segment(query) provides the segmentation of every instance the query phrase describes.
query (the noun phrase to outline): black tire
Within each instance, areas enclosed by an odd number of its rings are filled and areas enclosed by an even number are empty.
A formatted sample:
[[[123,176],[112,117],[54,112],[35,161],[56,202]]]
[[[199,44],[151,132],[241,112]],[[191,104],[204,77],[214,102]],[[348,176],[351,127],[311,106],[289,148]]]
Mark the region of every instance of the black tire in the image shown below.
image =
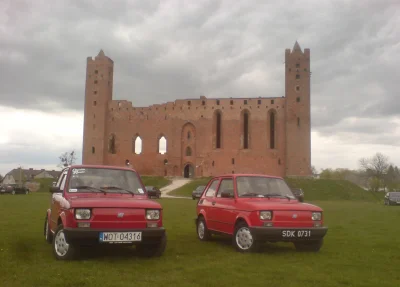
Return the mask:
[[[253,237],[250,230],[245,222],[240,222],[235,226],[235,230],[233,235],[232,242],[235,247],[236,250],[240,252],[246,253],[255,252],[259,251],[260,247],[260,242],[256,241]]]
[[[320,240],[316,240],[301,242],[294,242],[294,245],[297,251],[304,252],[318,252],[321,248],[323,245],[323,239],[318,239]]]
[[[165,232],[163,236],[161,239],[158,243],[152,244],[143,244],[137,245],[136,249],[141,257],[158,257],[162,256],[166,248],[167,242],[167,236]]]
[[[53,240],[53,236],[50,230],[49,224],[48,221],[48,217],[47,214],[45,218],[44,229],[44,233],[45,239],[47,243],[51,244]]]
[[[192,199],[195,200],[197,198],[193,196],[192,195]]]
[[[210,232],[208,229],[207,225],[203,216],[200,216],[197,221],[196,227],[196,231],[198,238],[202,241],[209,241],[211,238],[212,237]]]
[[[59,224],[55,232],[53,237],[52,246],[53,252],[57,260],[71,260],[75,258],[76,252],[76,248],[74,245],[66,243],[64,231],[63,224]],[[67,249],[64,255],[61,251],[57,249],[61,247],[65,248]]]

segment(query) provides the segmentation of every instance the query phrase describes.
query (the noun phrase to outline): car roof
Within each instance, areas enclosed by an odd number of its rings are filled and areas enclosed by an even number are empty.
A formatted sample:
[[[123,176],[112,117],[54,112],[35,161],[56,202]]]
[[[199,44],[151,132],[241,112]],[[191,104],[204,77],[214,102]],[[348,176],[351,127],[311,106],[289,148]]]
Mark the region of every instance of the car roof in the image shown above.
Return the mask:
[[[111,165],[94,165],[84,164],[81,164],[77,165],[72,165],[67,167],[70,168],[97,168],[110,169],[127,170],[136,172],[136,170],[130,167],[121,166]]]
[[[238,173],[234,174],[224,174],[216,176],[215,175],[212,179],[223,177],[235,177],[233,178],[240,177],[263,177],[272,178],[283,179],[282,177],[265,174],[251,174],[241,173]]]

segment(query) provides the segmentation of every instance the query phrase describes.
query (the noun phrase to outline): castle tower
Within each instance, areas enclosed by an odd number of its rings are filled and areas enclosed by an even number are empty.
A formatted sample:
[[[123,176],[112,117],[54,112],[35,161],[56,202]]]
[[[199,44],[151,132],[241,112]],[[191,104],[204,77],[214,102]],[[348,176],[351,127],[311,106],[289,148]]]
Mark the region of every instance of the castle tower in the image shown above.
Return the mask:
[[[311,176],[311,127],[310,104],[310,49],[305,49],[302,51],[297,41],[292,50],[286,48],[285,55],[285,70],[286,120],[286,176]]]
[[[104,54],[103,50],[101,50],[95,58],[89,57],[87,59],[86,81],[85,88],[84,121],[82,160],[82,164],[103,164],[108,147],[108,142],[106,134],[108,111],[108,103],[112,100],[113,80],[113,69],[114,65],[113,61]]]

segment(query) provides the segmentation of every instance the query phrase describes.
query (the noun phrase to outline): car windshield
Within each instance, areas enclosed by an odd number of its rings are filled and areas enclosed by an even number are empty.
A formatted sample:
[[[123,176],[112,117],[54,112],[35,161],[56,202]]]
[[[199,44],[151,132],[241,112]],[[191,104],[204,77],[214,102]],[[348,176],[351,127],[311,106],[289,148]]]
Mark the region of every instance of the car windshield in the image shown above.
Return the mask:
[[[98,192],[117,193],[121,193],[144,194],[145,192],[142,185],[141,185],[139,177],[136,172],[130,170],[126,170],[102,168],[74,168],[71,172],[71,176],[69,180],[68,189],[69,192]]]
[[[278,178],[274,178],[258,176],[239,176],[236,180],[237,188],[237,192],[239,197],[286,197],[295,198],[292,192],[284,180]]]
[[[196,191],[203,191],[205,187],[206,186],[198,186],[196,189]]]
[[[390,192],[389,195],[389,197],[400,197],[400,192]]]

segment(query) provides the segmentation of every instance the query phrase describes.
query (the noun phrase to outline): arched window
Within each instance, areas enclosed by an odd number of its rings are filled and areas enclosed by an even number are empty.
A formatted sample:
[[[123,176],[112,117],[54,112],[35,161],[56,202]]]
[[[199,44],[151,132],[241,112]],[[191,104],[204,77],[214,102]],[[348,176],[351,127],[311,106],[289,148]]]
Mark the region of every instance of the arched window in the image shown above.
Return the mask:
[[[165,154],[167,150],[167,141],[165,136],[161,136],[158,141],[158,153],[163,154]]]
[[[216,117],[216,148],[221,148],[221,119],[222,117],[220,112],[217,112]]]
[[[192,155],[192,151],[190,147],[188,146],[186,149],[186,156],[191,156]]]
[[[250,114],[248,110],[245,110],[243,113],[243,127],[242,125],[243,131],[243,149],[248,149],[249,147],[249,122]]]
[[[269,118],[270,124],[270,128],[269,126],[270,134],[270,148],[273,149],[275,148],[275,112],[271,112],[270,115],[270,120]]]
[[[187,133],[187,138],[189,141],[191,137],[191,133],[189,130]]]
[[[135,154],[140,154],[142,153],[143,143],[143,142],[140,136],[138,134],[135,138],[134,136],[133,145],[133,150]]]

